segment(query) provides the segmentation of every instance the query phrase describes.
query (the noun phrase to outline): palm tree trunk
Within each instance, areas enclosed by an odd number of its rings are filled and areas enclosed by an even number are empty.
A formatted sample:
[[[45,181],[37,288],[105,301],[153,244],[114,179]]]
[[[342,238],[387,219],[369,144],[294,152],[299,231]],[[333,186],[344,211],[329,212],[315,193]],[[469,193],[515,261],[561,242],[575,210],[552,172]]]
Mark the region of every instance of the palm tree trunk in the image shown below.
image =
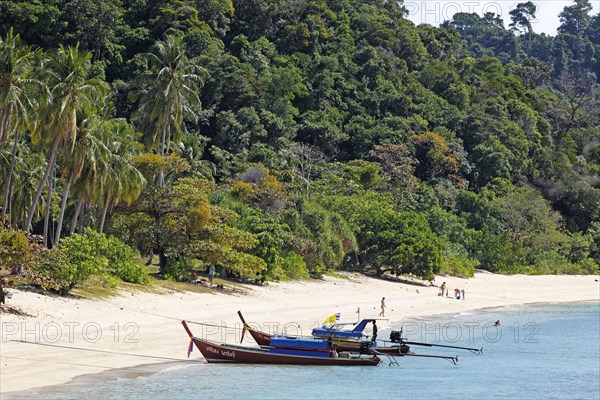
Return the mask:
[[[72,181],[72,174],[69,174],[68,180],[64,190],[62,202],[58,220],[57,228],[54,241],[55,244],[59,244],[62,227],[63,220],[70,188]]]
[[[48,194],[47,198],[46,205],[44,220],[44,228],[43,233],[44,241],[44,245],[48,248],[48,234],[49,220],[51,208],[51,204],[53,189],[53,185],[54,175],[48,181]]]
[[[85,214],[86,209],[85,204],[83,204],[81,210],[81,217],[79,220],[78,229],[78,233],[81,234],[83,233],[84,226]]]
[[[169,114],[170,104],[167,104],[167,109],[165,117],[165,121],[162,130],[160,146],[160,157],[164,157],[165,153],[166,141],[168,125],[170,116]],[[164,172],[165,171],[161,170],[159,178],[159,187],[163,187],[164,185]]]
[[[99,233],[103,233],[104,225],[110,201],[108,197],[105,202],[101,217],[99,229]]]
[[[4,196],[4,200],[2,212],[2,221],[5,218],[9,204],[12,180],[12,176],[14,171],[14,167],[16,163],[17,150],[18,146],[18,139],[16,131],[14,134],[14,145],[13,145],[11,161],[9,172],[7,179]]]
[[[50,174],[50,171],[54,168],[54,164],[58,147],[58,141],[55,141],[51,151],[51,153],[46,172],[43,177],[34,196],[32,203],[29,210],[27,218],[24,225],[24,230],[29,231],[31,227],[32,221],[37,205],[42,193],[43,189]]]
[[[72,220],[70,229],[69,234],[72,235],[74,234],[77,224],[79,214],[83,205],[83,200],[78,200],[77,206]]]
[[[9,129],[12,119],[13,103],[8,103],[8,106],[3,107],[2,112],[0,115],[0,119],[1,123],[0,130],[1,133],[0,138],[3,142],[0,142],[0,148],[3,148],[5,144],[4,141],[8,141],[8,135],[4,135]]]

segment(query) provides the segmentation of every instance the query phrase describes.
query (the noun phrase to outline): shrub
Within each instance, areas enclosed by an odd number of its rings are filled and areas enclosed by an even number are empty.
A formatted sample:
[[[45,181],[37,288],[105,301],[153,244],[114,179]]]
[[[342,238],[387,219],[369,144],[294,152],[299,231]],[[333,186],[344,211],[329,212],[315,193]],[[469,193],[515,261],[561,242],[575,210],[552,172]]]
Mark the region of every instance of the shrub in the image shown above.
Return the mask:
[[[261,185],[263,188],[270,189],[278,191],[282,191],[283,190],[283,186],[276,177],[272,175],[268,175],[262,183]]]
[[[48,277],[50,281],[44,287],[55,291],[62,295],[68,294],[76,285],[84,283],[94,274],[105,273],[108,265],[108,261],[106,257],[95,255],[95,249],[84,239],[82,235],[74,235],[65,239],[53,250],[45,253],[38,264],[34,266],[34,270]]]
[[[464,278],[469,278],[474,276],[475,269],[478,265],[478,262],[461,255],[452,255],[448,256],[442,256],[441,263],[440,274],[454,276]]]
[[[269,170],[263,165],[259,163],[254,165],[249,168],[241,175],[240,180],[247,183],[260,184],[264,181],[269,174]]]
[[[181,259],[177,260],[173,259],[168,259],[166,267],[165,265],[163,276],[166,280],[183,282],[184,281],[189,281],[191,278],[191,270],[188,265],[185,259]]]
[[[24,232],[9,230],[0,232],[0,267],[5,267],[11,269],[15,268],[17,265],[24,264],[29,253],[29,245],[27,237]]]
[[[144,265],[137,263],[133,261],[127,261],[119,265],[116,271],[115,275],[124,281],[132,283],[145,284],[149,283],[150,279],[150,271],[148,267]]]
[[[149,275],[150,271],[146,266],[139,264],[134,261],[134,252],[131,247],[114,237],[104,237],[103,245],[101,251],[108,261],[109,272],[114,275],[127,282],[134,283],[148,283],[150,279]]]
[[[285,256],[282,261],[282,267],[284,271],[286,276],[292,279],[306,279],[310,277],[306,264],[303,257],[293,252],[288,252]]]
[[[314,264],[310,270],[310,276],[318,279],[322,278],[327,268],[323,262],[319,260]]]
[[[41,277],[41,285],[47,289],[55,291],[63,295],[68,293],[76,286],[85,282],[94,277],[94,283],[104,287],[112,287],[117,285],[120,279],[127,282],[136,283],[149,283],[149,269],[145,266],[138,264],[134,261],[134,252],[129,246],[114,237],[108,237],[88,228],[83,235],[76,234],[61,240],[54,250],[44,253],[40,262],[35,265],[34,269]]]
[[[236,181],[230,188],[229,192],[235,199],[243,200],[247,199],[254,189],[252,184],[246,182],[240,181]]]

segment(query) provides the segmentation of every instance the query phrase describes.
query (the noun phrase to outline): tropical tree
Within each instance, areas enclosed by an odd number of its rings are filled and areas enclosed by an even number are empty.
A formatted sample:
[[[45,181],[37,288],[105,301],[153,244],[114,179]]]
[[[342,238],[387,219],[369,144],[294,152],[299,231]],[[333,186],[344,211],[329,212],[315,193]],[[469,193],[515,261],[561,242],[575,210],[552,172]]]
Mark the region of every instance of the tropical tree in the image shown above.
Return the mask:
[[[18,145],[17,156],[13,163],[12,155],[12,151],[6,148],[0,151],[0,167],[2,176],[7,176],[12,163],[14,165],[8,203],[6,209],[11,226],[20,226],[26,217],[28,209],[33,199],[33,196],[46,169],[46,160],[43,154],[32,151],[28,142],[23,138],[19,138]]]
[[[33,102],[31,94],[31,90],[36,87],[40,87],[40,82],[32,77],[33,64],[37,53],[29,47],[23,44],[19,34],[14,34],[11,28],[4,39],[0,37],[0,149],[5,147],[12,133],[14,133],[14,139],[9,172],[5,175],[4,188],[4,199],[2,211],[2,220],[7,212],[10,195],[14,169],[16,161],[18,145],[18,139],[17,132],[27,126],[30,121],[33,108]]]
[[[64,216],[72,184],[78,180],[85,172],[93,171],[94,172],[98,171],[99,165],[105,162],[110,152],[106,145],[102,140],[102,120],[96,115],[90,115],[91,110],[83,110],[79,123],[78,134],[73,152],[71,153],[66,153],[64,158],[61,162],[64,181],[63,194],[55,235],[54,243],[57,244],[60,240]]]
[[[136,146],[134,130],[125,120],[110,120],[103,122],[104,142],[109,152],[108,159],[100,165],[100,178],[98,184],[97,191],[102,209],[99,225],[99,233],[103,232],[108,210],[122,202],[130,205],[141,193],[146,183],[144,176],[131,162],[131,157],[140,149]]]
[[[516,8],[509,12],[512,21],[510,25],[511,30],[516,31],[521,31],[528,34],[530,39],[531,37],[532,29],[531,20],[536,18],[535,14],[537,10],[537,6],[533,2],[529,1],[525,3],[517,3]]]
[[[77,110],[95,102],[107,92],[108,85],[102,80],[94,75],[91,60],[93,55],[89,52],[81,52],[78,47],[65,47],[61,45],[56,54],[51,57],[44,69],[50,91],[50,95],[44,105],[41,114],[32,133],[32,142],[41,146],[49,151],[47,167],[45,174],[35,194],[24,227],[26,231],[30,229],[35,211],[44,186],[55,166],[56,158],[60,148],[72,153],[74,149],[77,136]]]
[[[572,5],[565,7],[559,15],[561,24],[558,29],[558,33],[566,33],[576,35],[581,35],[586,29],[590,22],[591,18],[589,14],[592,9],[592,3],[588,0],[574,0]]]
[[[167,145],[173,136],[181,132],[183,123],[186,118],[193,120],[197,119],[197,112],[200,107],[200,88],[203,83],[202,77],[206,71],[187,58],[181,37],[172,35],[156,43],[154,52],[144,54],[150,68],[138,77],[137,84],[138,89],[132,93],[133,100],[139,101],[139,107],[134,117],[143,133],[145,142],[148,147],[156,146],[158,155],[164,157]],[[164,186],[164,174],[160,173],[159,185]]]

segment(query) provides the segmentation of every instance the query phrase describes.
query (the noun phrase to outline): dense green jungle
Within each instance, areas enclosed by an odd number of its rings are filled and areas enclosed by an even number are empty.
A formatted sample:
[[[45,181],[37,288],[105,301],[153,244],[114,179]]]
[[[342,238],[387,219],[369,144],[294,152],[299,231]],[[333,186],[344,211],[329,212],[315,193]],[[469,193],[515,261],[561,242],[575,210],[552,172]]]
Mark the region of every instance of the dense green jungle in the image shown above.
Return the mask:
[[[557,35],[537,34],[531,22],[538,11],[532,2],[517,4],[504,21],[498,15],[459,13],[438,27],[410,22],[402,2],[375,0],[1,0],[0,7],[0,258],[2,271],[25,277],[31,283],[62,294],[89,282],[112,287],[120,282],[147,283],[151,276],[172,281],[192,281],[214,264],[222,277],[251,279],[260,282],[318,277],[336,270],[405,275],[428,279],[440,274],[471,277],[476,269],[508,274],[597,274],[600,262],[600,14],[594,14],[589,0],[575,0],[561,11]]]

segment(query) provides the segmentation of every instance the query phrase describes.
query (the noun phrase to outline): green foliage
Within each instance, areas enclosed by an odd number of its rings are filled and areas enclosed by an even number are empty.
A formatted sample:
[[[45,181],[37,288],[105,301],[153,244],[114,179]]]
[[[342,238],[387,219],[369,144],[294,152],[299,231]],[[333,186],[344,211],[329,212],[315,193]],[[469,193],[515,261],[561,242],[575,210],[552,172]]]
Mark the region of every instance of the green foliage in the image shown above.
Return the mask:
[[[163,278],[170,281],[179,282],[185,282],[190,280],[191,276],[191,272],[189,264],[187,263],[185,259],[181,259],[177,260],[173,259],[169,259],[163,271]]]
[[[478,263],[475,261],[463,256],[442,256],[441,259],[440,274],[448,275],[453,276],[465,278],[470,278],[474,276],[475,268],[478,267]]]
[[[149,270],[147,267],[136,262],[133,249],[114,236],[102,237],[100,247],[98,251],[108,259],[108,272],[126,282],[143,284],[148,283],[150,279]],[[86,232],[89,236],[92,232]]]
[[[2,266],[11,270],[18,265],[25,263],[30,252],[29,243],[26,234],[20,231],[6,230],[2,230],[0,233],[0,269]]]
[[[288,278],[293,279],[305,279],[309,278],[309,273],[305,262],[303,257],[293,252],[288,252],[284,257],[282,261],[282,268]]]
[[[557,36],[537,35],[531,22],[538,10],[532,2],[519,3],[512,11],[509,31],[499,15],[458,13],[439,27],[409,23],[401,3],[381,1],[162,0],[158,1],[2,0],[0,4],[0,186],[2,217],[11,227],[43,235],[56,249],[44,256],[57,262],[46,266],[65,291],[89,278],[110,286],[115,275],[126,281],[146,282],[148,269],[135,263],[128,243],[145,256],[158,255],[162,275],[170,279],[187,280],[195,263],[219,265],[227,274],[265,281],[307,276],[341,268],[380,273],[395,271],[429,277],[441,270],[468,277],[475,266],[493,271],[562,272],[593,271],[599,262],[600,110],[600,16],[592,14],[589,0],[575,0],[561,11]],[[44,253],[13,230],[1,234],[3,264],[28,265]],[[77,248],[93,246],[102,268],[94,270]],[[70,234],[87,226],[110,232],[120,239],[86,232],[80,237]],[[45,227],[56,227],[53,239]]]
[[[118,229],[130,244],[137,246],[143,253],[155,251],[159,254],[162,274],[178,279],[186,276],[181,274],[174,276],[167,271],[167,266],[170,259],[199,259],[207,263],[224,266],[232,273],[242,275],[253,275],[261,272],[266,266],[262,259],[247,253],[260,242],[254,234],[230,226],[240,217],[235,212],[209,203],[209,195],[214,189],[214,185],[206,180],[198,178],[182,178],[165,186],[149,185],[137,201],[132,204],[130,211],[117,217]]]
[[[74,235],[64,239],[56,249],[46,254],[41,261],[35,268],[38,273],[48,276],[55,286],[53,287],[59,294],[66,295],[77,285],[85,283],[92,275],[105,273],[108,267],[108,259],[102,255],[98,255],[95,238],[88,238],[83,235]]]
[[[94,277],[95,281],[105,286],[113,286],[121,279],[128,282],[137,283],[149,283],[149,271],[147,267],[137,264],[134,260],[133,250],[115,237],[109,237],[87,228],[83,235],[75,234],[62,240],[58,246],[53,250],[43,254],[42,259],[34,268],[37,273],[43,276],[47,276],[52,282],[48,288],[55,290],[61,294],[67,294],[76,286],[86,283],[90,278]]]

